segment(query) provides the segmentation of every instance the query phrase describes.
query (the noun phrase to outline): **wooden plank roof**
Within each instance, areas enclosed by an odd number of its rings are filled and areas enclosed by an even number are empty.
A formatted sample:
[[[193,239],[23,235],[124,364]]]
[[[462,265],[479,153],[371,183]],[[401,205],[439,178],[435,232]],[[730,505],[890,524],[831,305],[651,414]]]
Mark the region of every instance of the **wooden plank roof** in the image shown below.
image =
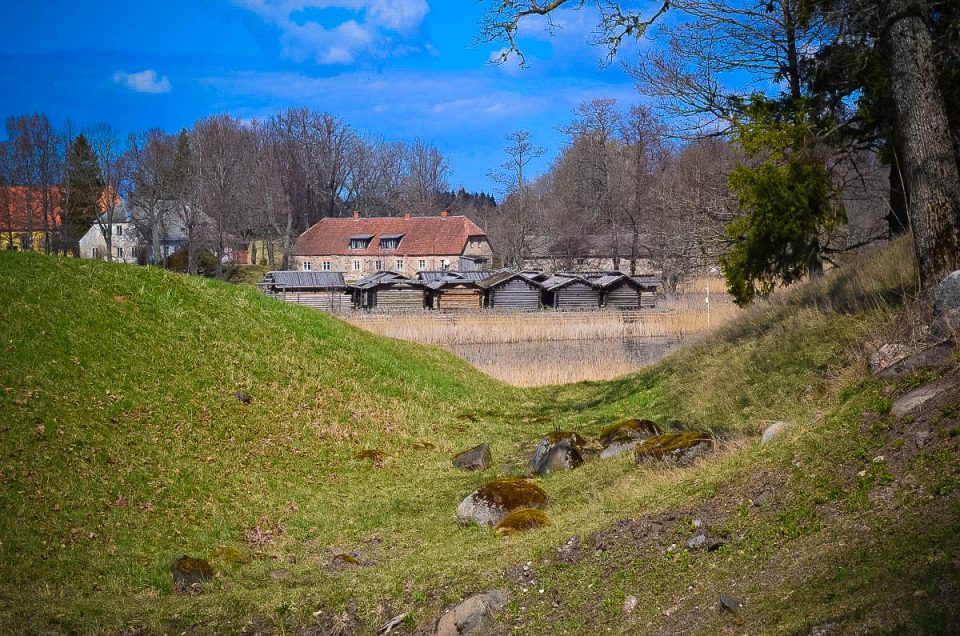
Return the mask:
[[[263,284],[279,288],[288,289],[298,288],[303,289],[345,289],[346,287],[342,272],[318,271],[271,271],[266,274],[263,280]]]

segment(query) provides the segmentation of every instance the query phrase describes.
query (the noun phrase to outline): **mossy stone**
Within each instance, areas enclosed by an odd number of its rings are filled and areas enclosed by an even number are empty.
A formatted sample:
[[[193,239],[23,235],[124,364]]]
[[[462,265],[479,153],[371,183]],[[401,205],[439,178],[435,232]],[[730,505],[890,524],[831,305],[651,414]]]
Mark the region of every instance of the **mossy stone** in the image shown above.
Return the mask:
[[[250,556],[234,548],[226,546],[221,546],[210,552],[210,557],[213,559],[231,563],[245,564],[250,562]]]
[[[552,431],[543,438],[547,440],[552,444],[555,444],[564,441],[568,441],[575,446],[580,446],[584,445],[585,441],[578,433],[570,431]]]
[[[343,564],[356,565],[361,565],[359,559],[352,555],[348,553],[342,553],[334,555],[333,560],[334,562],[338,562]]]
[[[206,560],[183,555],[173,562],[171,570],[176,593],[186,595],[195,595],[202,591],[199,585],[213,578],[213,570],[211,566]]]
[[[551,525],[549,518],[543,510],[528,508],[514,511],[506,516],[494,529],[495,536],[506,536]]]
[[[636,463],[641,463],[648,460],[668,460],[680,463],[686,463],[708,452],[713,447],[713,440],[709,433],[699,432],[682,432],[678,433],[670,433],[654,436],[637,443],[634,451]]]
[[[456,515],[458,522],[462,525],[473,522],[483,527],[493,527],[500,523],[507,515],[515,510],[526,508],[544,508],[548,503],[548,497],[541,487],[531,480],[516,477],[497,479],[483,486],[466,497],[458,507]]]
[[[643,439],[662,434],[657,426],[653,421],[646,419],[633,419],[628,419],[606,427],[600,432],[600,442],[605,447],[615,443],[620,443]]]

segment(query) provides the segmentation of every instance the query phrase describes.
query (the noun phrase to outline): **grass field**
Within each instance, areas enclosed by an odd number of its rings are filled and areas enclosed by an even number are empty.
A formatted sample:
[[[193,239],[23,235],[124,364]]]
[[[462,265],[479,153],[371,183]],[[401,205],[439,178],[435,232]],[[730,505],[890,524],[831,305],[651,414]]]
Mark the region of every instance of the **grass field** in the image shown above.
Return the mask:
[[[400,633],[426,633],[444,606],[468,594],[503,585],[512,593],[501,624],[514,633],[809,633],[811,627],[831,623],[840,631],[936,633],[954,624],[960,577],[960,467],[956,446],[960,403],[942,408],[939,441],[901,465],[891,462],[908,442],[888,414],[892,397],[930,377],[887,383],[872,378],[863,363],[866,342],[900,330],[897,311],[914,290],[909,246],[902,243],[818,282],[777,296],[643,372],[611,381],[521,390],[493,380],[440,348],[381,338],[318,312],[265,298],[251,289],[130,266],[19,254],[0,253],[0,574],[0,633],[312,633],[374,633],[390,617],[408,612]],[[669,429],[710,429],[721,439],[721,452],[690,468],[637,467],[625,456],[540,480],[550,499],[550,528],[506,539],[454,522],[454,509],[465,495],[494,476],[520,474],[533,442],[549,430],[572,429],[589,436],[625,417],[649,417]],[[217,574],[202,596],[174,595],[169,564],[182,553],[210,559]],[[450,454],[485,440],[493,446],[494,469],[459,474],[449,465]],[[696,554],[682,547],[695,518],[728,542],[717,552]],[[648,554],[638,534],[610,532],[628,521],[658,520],[662,532]],[[782,442],[761,448],[755,435],[777,418],[795,423]],[[562,562],[553,556],[574,536],[588,547],[578,562]],[[747,602],[735,617],[716,610],[716,597],[725,591]],[[638,612],[626,616],[621,606],[628,594],[638,598]],[[537,586],[519,581],[525,563],[531,563]],[[761,485],[772,493],[765,504],[752,505]],[[366,449],[387,454],[379,461],[357,458]]]

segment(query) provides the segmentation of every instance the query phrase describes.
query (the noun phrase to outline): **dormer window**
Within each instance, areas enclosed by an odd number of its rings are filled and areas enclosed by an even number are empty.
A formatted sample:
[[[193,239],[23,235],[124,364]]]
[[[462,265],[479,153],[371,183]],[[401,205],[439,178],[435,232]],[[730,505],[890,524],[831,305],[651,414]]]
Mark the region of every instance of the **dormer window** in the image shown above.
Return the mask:
[[[383,250],[394,250],[398,249],[400,242],[404,235],[402,234],[383,234],[380,238],[380,248]]]
[[[349,249],[353,250],[360,250],[368,248],[373,237],[373,235],[367,234],[362,235],[355,235],[350,237]]]

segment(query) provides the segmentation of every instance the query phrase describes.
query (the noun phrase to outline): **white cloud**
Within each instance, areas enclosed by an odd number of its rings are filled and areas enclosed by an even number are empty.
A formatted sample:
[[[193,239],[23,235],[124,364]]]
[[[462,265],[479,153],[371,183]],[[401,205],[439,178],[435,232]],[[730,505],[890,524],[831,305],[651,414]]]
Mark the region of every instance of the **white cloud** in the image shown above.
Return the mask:
[[[169,93],[172,89],[172,85],[167,76],[158,79],[157,72],[152,69],[148,69],[134,73],[127,73],[123,71],[118,71],[114,74],[113,78],[115,82],[123,85],[136,92],[154,94]]]
[[[406,35],[416,30],[422,23],[429,9],[426,0],[234,0],[236,4],[251,11],[280,31],[281,53],[284,57],[297,61],[311,60],[319,64],[350,64],[362,55],[384,56],[405,54],[422,49],[405,45],[394,45],[390,34]],[[342,9],[356,14],[356,19],[345,20],[335,25],[325,25],[314,19],[303,19],[309,10]]]

